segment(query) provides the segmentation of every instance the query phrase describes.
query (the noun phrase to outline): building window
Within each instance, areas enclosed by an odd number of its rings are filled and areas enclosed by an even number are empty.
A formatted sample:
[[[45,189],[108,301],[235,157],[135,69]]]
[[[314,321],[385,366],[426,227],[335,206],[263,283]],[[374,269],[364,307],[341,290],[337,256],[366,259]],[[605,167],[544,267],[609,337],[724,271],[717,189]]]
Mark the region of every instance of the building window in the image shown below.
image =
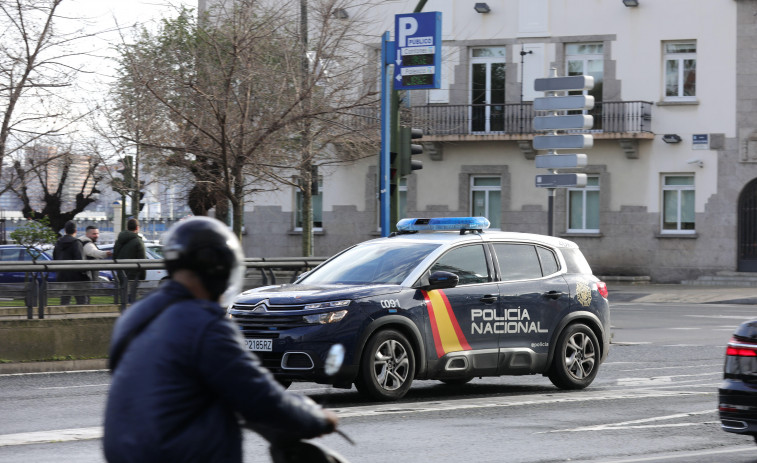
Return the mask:
[[[694,100],[696,95],[696,42],[668,42],[663,44],[664,49],[665,89],[665,100]]]
[[[602,43],[573,43],[571,44],[566,44],[566,76],[583,75],[589,75],[594,77],[594,87],[590,90],[583,91],[583,93],[594,97],[596,103],[602,102],[602,97],[604,66],[604,49]],[[579,94],[582,92],[578,91],[573,93]]]
[[[490,221],[492,229],[499,229],[501,222],[501,177],[496,177],[475,176],[471,178],[471,205],[470,209],[473,216],[481,216],[485,217]]]
[[[485,48],[471,48],[471,55],[471,123],[470,132],[504,132],[505,73],[506,47],[487,47]]]
[[[599,192],[600,188],[598,176],[587,176],[587,186],[583,188],[569,188],[567,193],[568,203],[568,233],[599,233]]]
[[[322,179],[319,178],[318,183],[318,195],[312,195],[313,219],[313,230],[322,230],[323,195],[322,186]],[[295,231],[302,231],[303,217],[303,196],[302,192],[299,188],[295,188]]]
[[[694,175],[663,175],[662,198],[662,233],[693,233],[695,228],[695,196]]]

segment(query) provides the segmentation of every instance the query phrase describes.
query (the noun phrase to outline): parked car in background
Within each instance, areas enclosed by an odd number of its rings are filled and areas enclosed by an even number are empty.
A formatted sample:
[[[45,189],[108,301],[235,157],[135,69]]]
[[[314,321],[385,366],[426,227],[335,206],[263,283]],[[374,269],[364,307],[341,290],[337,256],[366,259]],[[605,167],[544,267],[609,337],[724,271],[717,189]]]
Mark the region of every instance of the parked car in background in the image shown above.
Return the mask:
[[[21,245],[0,245],[0,262],[21,261],[31,262],[35,259],[31,253],[36,253],[38,261],[52,261],[52,246],[33,247],[30,254],[27,248]],[[26,272],[0,272],[0,283],[23,283],[25,280]],[[111,271],[99,271],[100,281],[112,281],[114,278]],[[47,277],[47,281],[56,281],[56,276],[55,272],[50,272]]]
[[[145,252],[147,259],[163,259],[162,250],[162,245],[150,242],[145,242]],[[146,281],[159,281],[169,279],[166,269],[154,269],[152,270],[146,270]],[[99,245],[100,250],[107,250],[112,251],[115,244]]]

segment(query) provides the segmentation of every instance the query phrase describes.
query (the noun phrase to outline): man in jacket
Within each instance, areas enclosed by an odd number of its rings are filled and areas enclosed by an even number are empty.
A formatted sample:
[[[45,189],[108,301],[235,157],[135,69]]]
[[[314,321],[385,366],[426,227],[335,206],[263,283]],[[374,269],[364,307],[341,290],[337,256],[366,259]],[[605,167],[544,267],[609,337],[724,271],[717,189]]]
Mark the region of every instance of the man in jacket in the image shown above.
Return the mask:
[[[112,254],[114,259],[146,259],[145,247],[141,237],[139,235],[139,224],[138,220],[134,218],[130,218],[127,222],[127,230],[120,232],[114,246]],[[122,284],[128,284],[128,302],[131,303],[136,300],[137,288],[139,280],[144,280],[146,276],[146,270],[129,270],[124,273],[120,272],[122,280]]]
[[[82,250],[82,243],[76,237],[77,230],[75,222],[68,220],[64,226],[65,235],[58,239],[53,250],[53,260],[81,260],[83,255]],[[62,270],[57,272],[56,277],[56,282],[68,282],[89,281],[89,275],[84,270]],[[71,295],[62,295],[60,298],[60,305],[67,305],[70,303]],[[85,295],[75,295],[76,304],[87,304]]]
[[[100,250],[96,244],[99,237],[99,229],[93,225],[86,226],[85,235],[78,238],[82,243],[82,247],[83,259],[88,260],[106,259],[112,257],[112,252],[108,251]],[[96,281],[99,279],[99,270],[90,270],[90,281]]]
[[[242,462],[242,439],[239,419],[268,438],[283,436],[294,440],[313,437],[334,431],[336,424],[336,415],[321,408],[305,397],[286,391],[244,346],[239,329],[226,316],[223,306],[241,287],[243,255],[238,240],[220,221],[202,216],[180,222],[169,230],[164,247],[166,264],[171,280],[132,306],[116,323],[112,337],[109,360],[113,376],[106,407],[103,447],[108,462]]]

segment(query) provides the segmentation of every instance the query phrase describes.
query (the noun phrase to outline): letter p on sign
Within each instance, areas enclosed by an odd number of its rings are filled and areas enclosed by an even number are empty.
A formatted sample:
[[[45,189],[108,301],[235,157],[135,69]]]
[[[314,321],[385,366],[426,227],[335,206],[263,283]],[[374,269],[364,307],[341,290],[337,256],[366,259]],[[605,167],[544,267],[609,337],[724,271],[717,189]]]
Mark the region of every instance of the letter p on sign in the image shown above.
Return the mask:
[[[399,23],[399,28],[397,40],[398,44],[398,47],[405,47],[407,42],[407,37],[411,36],[417,32],[418,28],[418,23],[416,19],[412,17],[402,17],[398,19]]]

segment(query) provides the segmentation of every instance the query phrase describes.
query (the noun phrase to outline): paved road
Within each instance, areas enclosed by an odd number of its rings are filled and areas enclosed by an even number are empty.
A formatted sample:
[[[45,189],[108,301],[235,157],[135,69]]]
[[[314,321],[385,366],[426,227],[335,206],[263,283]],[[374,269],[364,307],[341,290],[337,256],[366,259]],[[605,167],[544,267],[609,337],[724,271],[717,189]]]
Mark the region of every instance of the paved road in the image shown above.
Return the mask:
[[[402,402],[386,404],[365,403],[355,391],[334,390],[311,384],[298,384],[293,386],[338,411],[344,428],[358,443],[354,448],[334,435],[322,440],[344,454],[352,462],[486,462],[543,463],[573,461],[600,462],[708,462],[757,463],[757,445],[749,438],[720,431],[716,411],[716,390],[720,380],[725,344],[737,323],[757,315],[752,305],[644,302],[616,303],[613,307],[613,343],[611,353],[593,386],[585,391],[565,392],[557,390],[543,377],[484,378],[461,387],[449,387],[433,381],[418,382]],[[102,409],[108,386],[108,374],[101,372],[0,376],[0,462],[102,462],[99,440]],[[266,444],[249,432],[244,443],[247,461],[265,461]]]

